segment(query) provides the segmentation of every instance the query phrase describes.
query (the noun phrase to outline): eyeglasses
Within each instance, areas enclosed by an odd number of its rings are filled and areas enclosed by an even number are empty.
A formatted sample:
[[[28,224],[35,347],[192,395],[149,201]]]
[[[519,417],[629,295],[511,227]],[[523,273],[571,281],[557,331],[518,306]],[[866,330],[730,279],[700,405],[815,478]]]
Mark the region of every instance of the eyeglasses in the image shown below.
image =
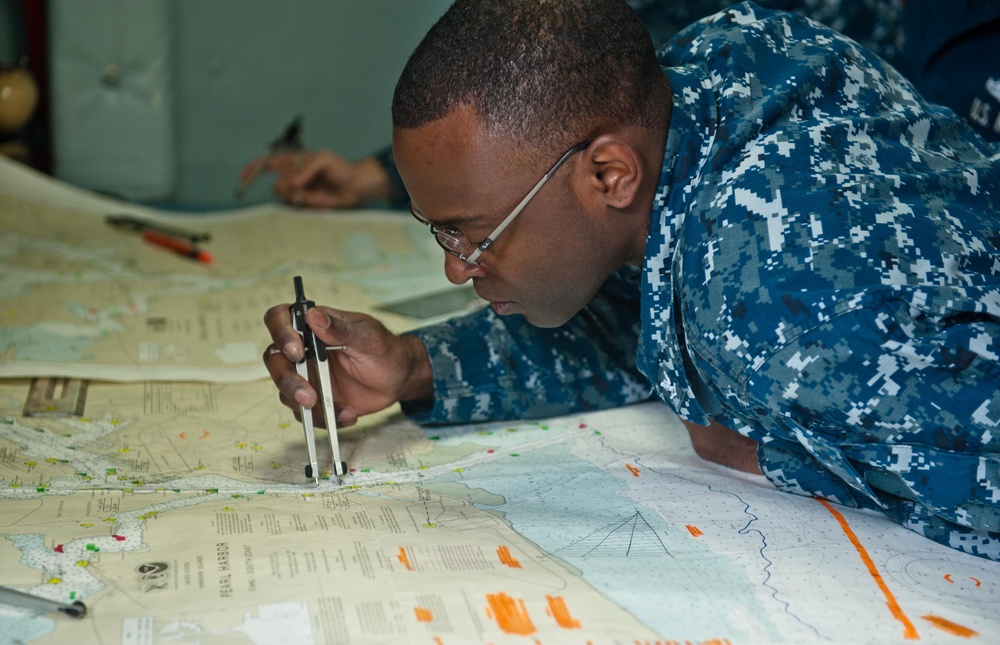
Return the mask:
[[[585,141],[575,145],[565,152],[501,223],[479,244],[473,244],[457,229],[452,227],[440,228],[425,219],[422,214],[411,201],[409,207],[411,214],[420,222],[426,225],[444,250],[456,256],[470,265],[478,265],[477,258],[490,247],[499,235],[520,213],[527,205],[535,195],[564,163],[574,154],[584,149],[590,145],[591,141]]]

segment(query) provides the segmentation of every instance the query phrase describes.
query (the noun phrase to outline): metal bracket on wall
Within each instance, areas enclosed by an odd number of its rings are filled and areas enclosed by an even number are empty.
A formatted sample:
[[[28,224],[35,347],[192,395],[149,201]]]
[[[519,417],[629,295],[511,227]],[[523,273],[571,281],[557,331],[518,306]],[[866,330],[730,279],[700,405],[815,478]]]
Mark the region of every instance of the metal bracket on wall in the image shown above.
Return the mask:
[[[23,411],[23,417],[53,417],[82,416],[85,404],[88,381],[79,379],[59,378],[34,378],[31,383]]]

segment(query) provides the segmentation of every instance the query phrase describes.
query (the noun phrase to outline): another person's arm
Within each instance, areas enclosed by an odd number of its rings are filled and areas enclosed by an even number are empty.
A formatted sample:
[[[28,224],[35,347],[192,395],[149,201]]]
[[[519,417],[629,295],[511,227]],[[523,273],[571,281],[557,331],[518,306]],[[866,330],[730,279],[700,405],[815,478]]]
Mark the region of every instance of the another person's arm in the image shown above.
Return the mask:
[[[312,208],[353,208],[381,200],[397,206],[406,204],[408,196],[396,169],[391,147],[387,147],[354,163],[329,150],[321,150],[314,152],[287,152],[278,154],[270,158],[261,170],[278,174],[272,186],[277,195],[285,202],[291,205]],[[251,173],[258,162],[254,161],[246,166],[241,173],[241,179],[245,179]]]

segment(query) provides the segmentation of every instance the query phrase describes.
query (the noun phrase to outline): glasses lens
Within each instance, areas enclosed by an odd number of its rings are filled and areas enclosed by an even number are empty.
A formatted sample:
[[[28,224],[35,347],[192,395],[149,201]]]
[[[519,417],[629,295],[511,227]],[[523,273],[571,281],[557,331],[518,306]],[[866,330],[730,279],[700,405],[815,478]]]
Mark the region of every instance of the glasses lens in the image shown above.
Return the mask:
[[[446,251],[463,259],[467,258],[475,249],[473,245],[467,240],[461,232],[451,228],[445,229],[440,229],[425,219],[420,212],[416,208],[411,201],[408,208],[415,219],[428,227],[439,245]]]
[[[457,255],[466,256],[473,250],[470,244],[466,238],[457,236],[449,230],[444,230],[436,229],[435,236],[440,246],[449,251]]]

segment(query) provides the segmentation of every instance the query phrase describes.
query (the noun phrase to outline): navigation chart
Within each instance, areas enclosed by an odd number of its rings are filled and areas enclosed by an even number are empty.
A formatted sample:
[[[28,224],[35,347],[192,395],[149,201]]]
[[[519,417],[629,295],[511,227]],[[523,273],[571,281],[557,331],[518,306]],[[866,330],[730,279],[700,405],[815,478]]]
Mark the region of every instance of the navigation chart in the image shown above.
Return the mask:
[[[82,620],[0,604],[0,645],[356,644],[485,645],[737,645],[747,643],[991,643],[1000,641],[1000,565],[935,544],[879,515],[778,492],[764,478],[744,475],[699,460],[680,421],[659,403],[545,420],[419,428],[393,407],[339,433],[349,472],[340,485],[324,471],[318,486],[306,485],[303,428],[278,399],[259,362],[267,337],[260,320],[265,307],[292,299],[291,276],[300,274],[316,302],[380,313],[392,329],[403,330],[476,304],[448,284],[441,272],[441,252],[420,223],[389,213],[307,214],[272,206],[219,216],[177,216],[171,223],[212,233],[211,267],[165,252],[104,224],[103,217],[124,207],[134,216],[157,218],[165,214],[102,199],[0,161],[0,584],[63,602],[84,601],[90,613]]]
[[[308,213],[276,205],[201,215],[171,215],[113,201],[63,197],[70,205],[54,205],[36,195],[52,192],[27,190],[34,178],[25,170],[13,171],[7,162],[0,162],[0,306],[4,316],[0,332],[0,377],[58,376],[119,381],[154,380],[244,381],[267,377],[259,359],[266,344],[260,317],[268,307],[293,300],[292,277],[302,275],[311,299],[347,310],[368,311],[384,305],[380,318],[396,332],[430,321],[430,314],[417,319],[394,313],[393,303],[442,292],[454,296],[443,314],[453,314],[480,305],[464,290],[452,286],[443,275],[441,251],[424,227],[409,217],[374,210],[350,214]],[[107,225],[104,218],[124,211],[141,219],[211,236],[204,246],[214,256],[211,264],[200,263],[144,242],[140,235]],[[18,192],[5,195],[4,187]]]
[[[681,424],[659,403],[530,423],[421,428],[390,412],[341,434],[350,472],[341,487],[327,477],[318,488],[303,484],[306,459],[300,428],[268,384],[91,384],[85,416],[71,420],[19,417],[29,383],[9,380],[0,387],[4,430],[0,444],[1,556],[7,584],[60,600],[82,599],[93,609],[84,626],[63,616],[38,615],[0,606],[0,643],[63,643],[85,630],[94,643],[572,643],[953,642],[962,638],[989,642],[999,634],[1000,567],[937,545],[880,517],[778,492],[761,478],[742,475],[702,462],[693,454]]]

